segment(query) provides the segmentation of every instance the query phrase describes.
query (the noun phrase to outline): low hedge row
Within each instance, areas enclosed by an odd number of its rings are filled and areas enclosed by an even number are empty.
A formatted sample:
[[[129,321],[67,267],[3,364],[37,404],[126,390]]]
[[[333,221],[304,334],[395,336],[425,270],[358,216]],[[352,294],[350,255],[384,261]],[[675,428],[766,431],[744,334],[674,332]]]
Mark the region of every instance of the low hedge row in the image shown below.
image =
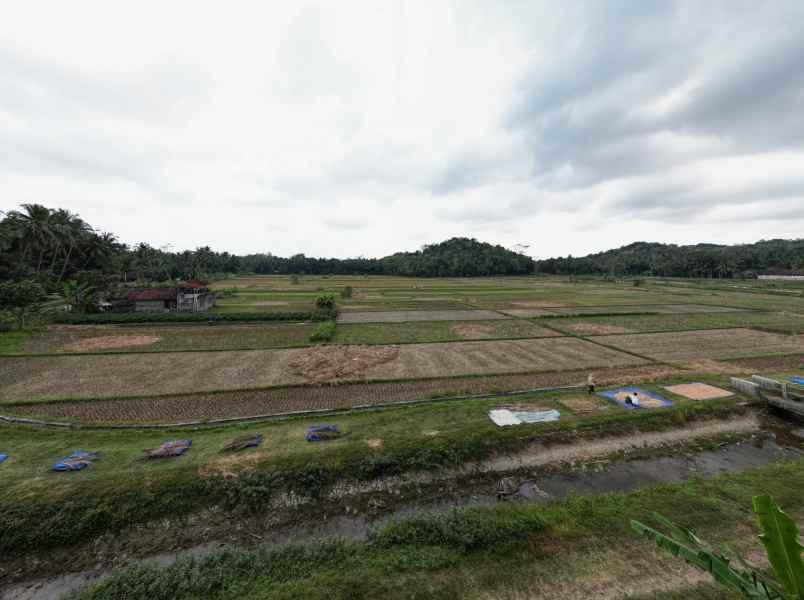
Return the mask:
[[[312,311],[285,312],[231,313],[219,313],[147,312],[113,313],[95,313],[91,314],[71,313],[64,313],[57,315],[54,319],[56,323],[67,324],[119,324],[142,323],[227,322],[260,321],[325,321],[334,320],[337,314],[335,310],[327,309],[319,309]]]

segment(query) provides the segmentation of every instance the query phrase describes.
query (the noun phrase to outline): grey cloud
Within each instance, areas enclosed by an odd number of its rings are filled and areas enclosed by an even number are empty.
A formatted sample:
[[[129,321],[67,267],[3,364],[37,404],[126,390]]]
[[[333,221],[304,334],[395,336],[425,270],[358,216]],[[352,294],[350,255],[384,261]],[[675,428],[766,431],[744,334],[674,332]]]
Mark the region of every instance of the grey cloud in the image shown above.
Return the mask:
[[[205,79],[197,69],[168,61],[127,74],[82,71],[59,64],[51,60],[0,47],[0,107],[15,116],[32,121],[44,118],[63,119],[85,114],[107,113],[114,117],[153,121],[162,126],[176,120],[186,118],[194,112],[194,107],[204,100]]]
[[[604,207],[608,214],[614,217],[630,217],[664,219],[679,222],[689,221],[720,207],[730,207],[763,202],[781,202],[787,204],[779,212],[802,212],[800,207],[804,202],[804,177],[798,176],[776,181],[765,181],[752,183],[737,190],[719,189],[708,189],[693,181],[677,182],[669,181],[648,186],[619,195],[605,203]]]

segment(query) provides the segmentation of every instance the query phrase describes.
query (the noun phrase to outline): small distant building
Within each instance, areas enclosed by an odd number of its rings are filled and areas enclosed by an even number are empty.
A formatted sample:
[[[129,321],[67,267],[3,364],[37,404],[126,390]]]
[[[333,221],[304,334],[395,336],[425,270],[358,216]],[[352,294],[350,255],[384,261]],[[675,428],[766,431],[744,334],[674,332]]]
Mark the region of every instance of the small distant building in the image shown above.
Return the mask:
[[[171,311],[190,312],[200,312],[207,311],[215,305],[216,295],[199,281],[188,281],[180,283],[177,287],[157,288],[142,288],[130,290],[127,295],[127,301],[133,306],[133,310],[137,312],[167,312]]]
[[[177,296],[177,311],[202,312],[206,311],[215,306],[216,295],[207,287],[199,281],[195,280],[191,280],[179,284]]]
[[[762,274],[758,275],[758,279],[763,280],[797,281],[804,280],[804,271],[796,270],[774,269],[770,269]]]

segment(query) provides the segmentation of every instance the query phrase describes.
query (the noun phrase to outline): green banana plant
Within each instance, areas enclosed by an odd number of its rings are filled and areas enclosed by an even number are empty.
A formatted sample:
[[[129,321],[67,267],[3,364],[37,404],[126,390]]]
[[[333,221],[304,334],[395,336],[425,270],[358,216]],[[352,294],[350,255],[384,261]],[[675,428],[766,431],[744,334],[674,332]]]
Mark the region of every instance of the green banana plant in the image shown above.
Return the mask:
[[[700,539],[691,531],[678,526],[659,514],[653,515],[656,520],[669,530],[669,536],[636,520],[631,520],[631,527],[636,533],[652,539],[661,548],[697,567],[711,574],[716,581],[751,600],[804,600],[804,562],[801,557],[804,549],[799,540],[799,532],[793,520],[779,508],[770,496],[758,496],[753,499],[753,507],[762,529],[760,537],[775,575],[775,580],[770,579],[747,564],[738,554],[727,548],[722,551],[716,550]],[[733,566],[729,554],[738,560],[740,568]]]

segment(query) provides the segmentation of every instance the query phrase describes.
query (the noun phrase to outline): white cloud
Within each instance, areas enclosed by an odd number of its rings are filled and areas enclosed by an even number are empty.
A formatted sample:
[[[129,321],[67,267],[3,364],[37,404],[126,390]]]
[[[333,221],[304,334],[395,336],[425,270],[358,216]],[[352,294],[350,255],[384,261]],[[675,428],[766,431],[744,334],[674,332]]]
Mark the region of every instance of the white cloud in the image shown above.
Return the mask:
[[[125,242],[147,241],[180,249],[206,244],[236,252],[348,256],[385,254],[463,234],[502,244],[529,243],[535,256],[581,254],[639,240],[740,242],[800,233],[804,154],[804,7],[796,0],[767,3],[664,1],[592,3],[383,2],[202,4],[185,1],[124,5],[93,1],[57,5],[37,0],[8,7],[0,28],[0,185],[3,210],[27,201],[68,208],[97,227],[118,233]]]

